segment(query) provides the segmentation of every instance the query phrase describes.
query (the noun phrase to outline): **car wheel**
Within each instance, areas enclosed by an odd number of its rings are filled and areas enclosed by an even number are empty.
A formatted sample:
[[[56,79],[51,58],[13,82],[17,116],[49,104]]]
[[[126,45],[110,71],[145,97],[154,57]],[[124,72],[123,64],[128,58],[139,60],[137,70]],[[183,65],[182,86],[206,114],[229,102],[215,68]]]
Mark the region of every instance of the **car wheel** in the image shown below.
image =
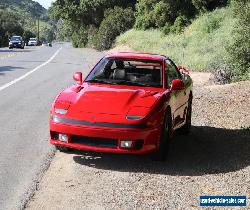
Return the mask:
[[[188,104],[186,116],[186,121],[184,125],[176,131],[178,131],[178,133],[185,135],[190,133],[191,127],[192,110],[192,96],[190,96],[188,102]]]
[[[55,146],[55,148],[61,152],[69,152],[73,150],[72,148],[65,147],[59,146]]]
[[[167,111],[165,115],[164,121],[162,129],[162,133],[160,138],[159,147],[158,151],[152,154],[152,159],[158,161],[165,161],[167,157],[169,148],[169,143],[172,136],[172,130],[171,128],[172,124],[171,115],[170,111]]]

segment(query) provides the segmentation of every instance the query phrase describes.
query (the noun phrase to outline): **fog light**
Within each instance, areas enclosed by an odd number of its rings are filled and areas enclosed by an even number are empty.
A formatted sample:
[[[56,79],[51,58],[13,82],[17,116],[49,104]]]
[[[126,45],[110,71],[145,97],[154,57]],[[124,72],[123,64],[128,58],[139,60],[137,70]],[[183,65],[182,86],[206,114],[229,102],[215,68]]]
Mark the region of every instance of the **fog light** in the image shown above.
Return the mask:
[[[123,148],[131,148],[132,146],[132,141],[130,141],[122,140],[120,143],[120,147]]]
[[[59,137],[58,137],[60,141],[64,142],[68,142],[68,135],[67,134],[63,134],[59,133]]]

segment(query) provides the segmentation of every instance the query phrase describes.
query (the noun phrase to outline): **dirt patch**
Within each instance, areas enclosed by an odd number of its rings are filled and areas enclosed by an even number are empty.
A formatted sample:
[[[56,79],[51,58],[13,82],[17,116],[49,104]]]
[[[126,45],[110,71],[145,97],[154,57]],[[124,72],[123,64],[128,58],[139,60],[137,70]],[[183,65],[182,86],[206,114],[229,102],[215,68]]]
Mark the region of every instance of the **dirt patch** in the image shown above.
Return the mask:
[[[105,51],[105,54],[113,53],[120,52],[135,52],[135,50],[134,50],[128,46],[124,45],[119,45],[121,46],[118,46],[107,51]]]

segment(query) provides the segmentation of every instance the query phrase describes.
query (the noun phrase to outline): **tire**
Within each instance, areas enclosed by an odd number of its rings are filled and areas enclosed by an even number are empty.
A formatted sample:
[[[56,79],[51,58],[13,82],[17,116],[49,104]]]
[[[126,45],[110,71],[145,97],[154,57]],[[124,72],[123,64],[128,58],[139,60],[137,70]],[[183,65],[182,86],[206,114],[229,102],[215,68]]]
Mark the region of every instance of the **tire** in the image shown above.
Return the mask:
[[[71,151],[74,149],[71,148],[59,146],[55,146],[55,148],[61,152],[65,152],[66,153]]]
[[[186,116],[186,121],[184,125],[180,128],[177,130],[179,134],[181,134],[186,135],[190,133],[191,127],[192,110],[192,96],[189,96],[188,105]]]
[[[162,133],[160,138],[159,147],[158,151],[152,154],[152,160],[159,161],[165,161],[167,157],[169,149],[169,143],[172,136],[172,130],[171,128],[172,124],[171,115],[170,111],[167,111],[165,115],[164,121],[162,129]]]

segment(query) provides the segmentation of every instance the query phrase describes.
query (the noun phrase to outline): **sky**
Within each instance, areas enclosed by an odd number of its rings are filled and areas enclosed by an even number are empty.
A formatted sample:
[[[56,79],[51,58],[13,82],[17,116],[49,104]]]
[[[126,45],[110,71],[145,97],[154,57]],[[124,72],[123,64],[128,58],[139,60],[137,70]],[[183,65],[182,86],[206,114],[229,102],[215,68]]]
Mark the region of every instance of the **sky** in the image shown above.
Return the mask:
[[[48,9],[48,7],[52,4],[50,3],[56,0],[34,0],[34,1],[38,2],[44,7],[47,9]]]

